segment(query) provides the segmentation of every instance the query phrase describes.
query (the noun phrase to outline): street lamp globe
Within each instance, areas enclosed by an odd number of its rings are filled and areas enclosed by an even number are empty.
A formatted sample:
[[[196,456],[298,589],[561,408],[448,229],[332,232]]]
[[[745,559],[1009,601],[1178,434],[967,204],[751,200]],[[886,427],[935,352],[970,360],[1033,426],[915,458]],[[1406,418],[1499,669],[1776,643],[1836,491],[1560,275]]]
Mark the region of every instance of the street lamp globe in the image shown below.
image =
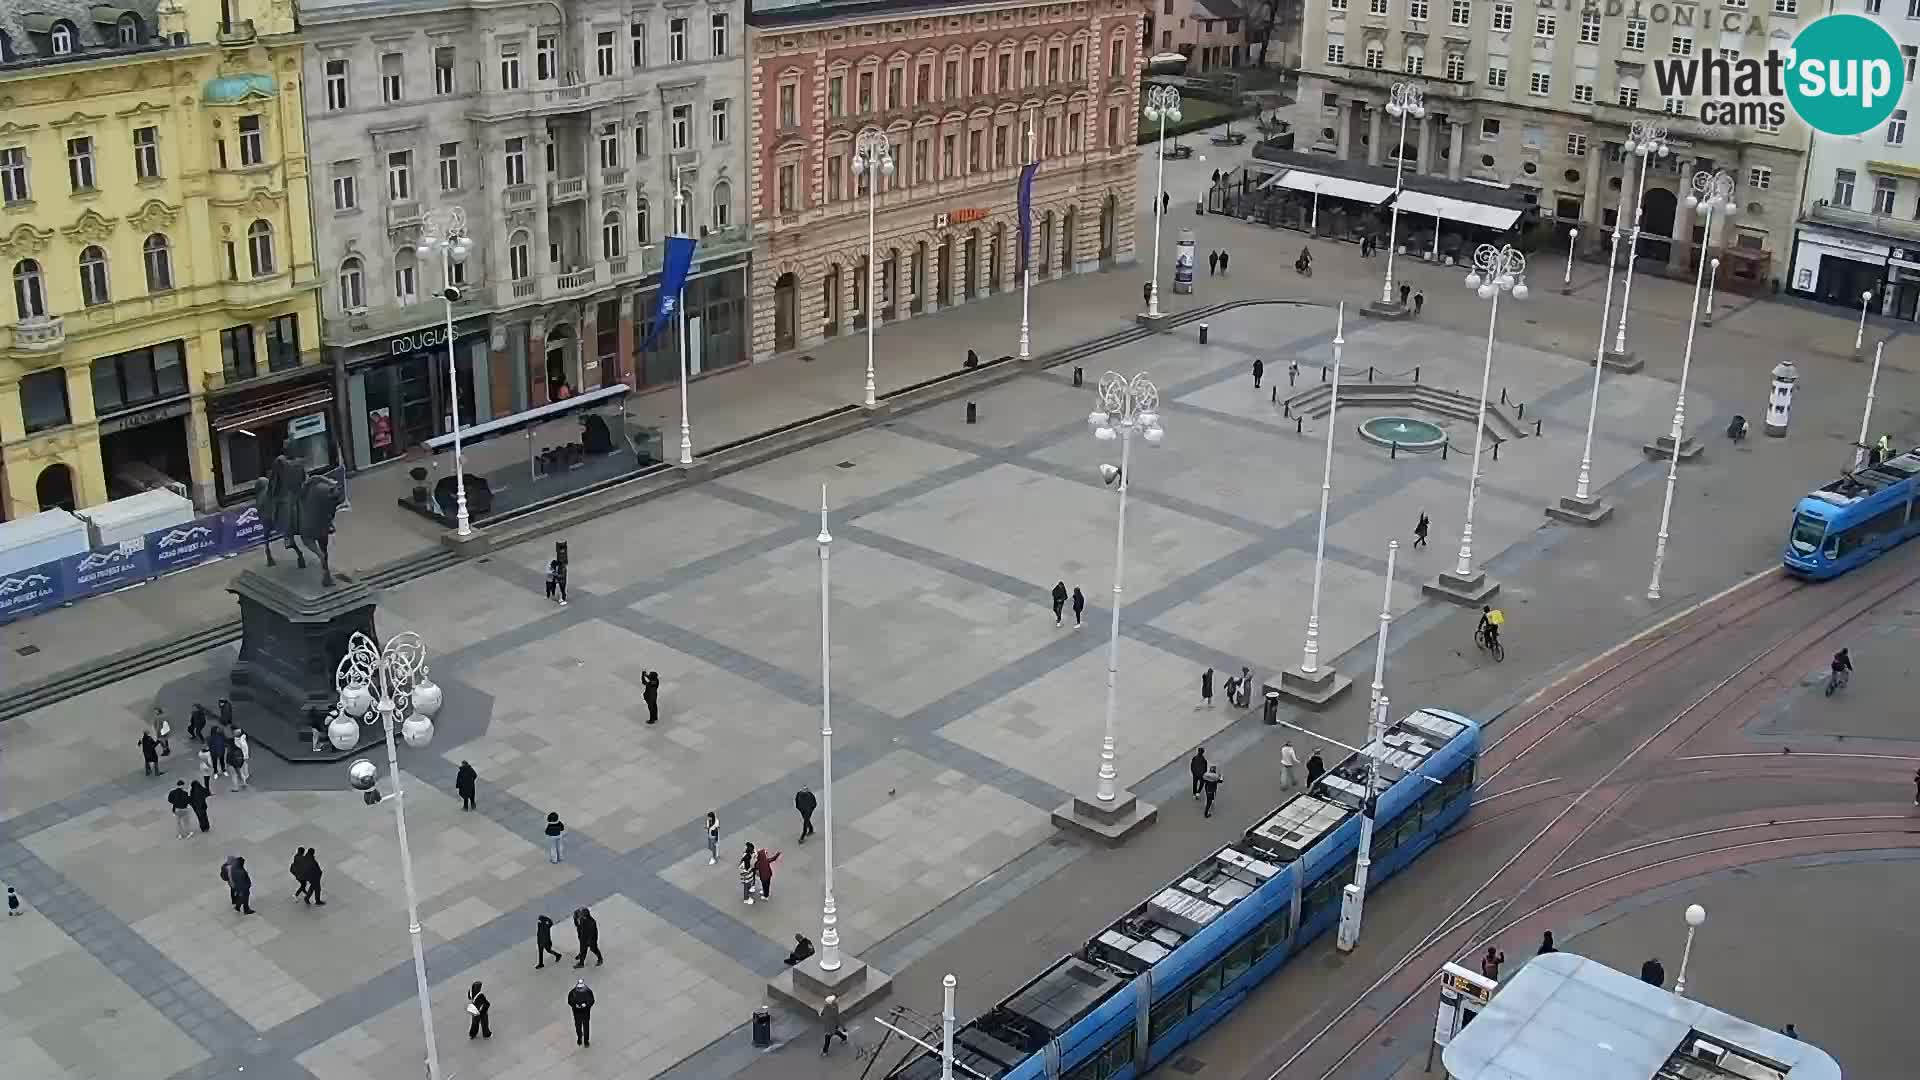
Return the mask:
[[[341,690],[339,700],[340,707],[345,716],[357,720],[365,715],[372,706],[373,700],[371,692],[367,686],[359,684],[350,684]]]
[[[1118,434],[1115,428],[1111,426],[1102,426],[1095,429],[1094,434],[1096,438],[1102,441],[1111,441],[1117,438]]]
[[[1524,300],[1528,299],[1530,289],[1523,283],[1517,283],[1511,285],[1511,294],[1517,300]]]
[[[410,748],[421,749],[430,743],[433,735],[433,725],[426,717],[416,714],[404,721],[401,727],[401,736]]]
[[[1482,279],[1480,274],[1477,272],[1471,272],[1465,277],[1464,282],[1469,289],[1477,290],[1481,288],[1482,284]]]
[[[1145,441],[1151,445],[1159,445],[1162,441],[1164,437],[1164,430],[1155,424],[1154,426],[1147,427],[1143,434]]]
[[[1695,903],[1687,907],[1684,916],[1688,926],[1697,928],[1706,921],[1707,913],[1703,906]]]
[[[422,717],[430,718],[436,714],[443,702],[443,693],[441,688],[435,683],[423,676],[414,686],[410,696],[414,711]]]
[[[1090,412],[1088,416],[1088,423],[1095,428],[1102,428],[1108,426],[1110,419],[1109,414],[1102,410],[1097,409]]]
[[[355,761],[349,766],[349,784],[352,789],[359,791],[368,791],[373,789],[378,782],[379,770],[373,762],[363,758]]]
[[[361,731],[359,722],[343,711],[336,714],[327,727],[326,734],[329,743],[336,749],[343,752],[352,750],[359,744]]]

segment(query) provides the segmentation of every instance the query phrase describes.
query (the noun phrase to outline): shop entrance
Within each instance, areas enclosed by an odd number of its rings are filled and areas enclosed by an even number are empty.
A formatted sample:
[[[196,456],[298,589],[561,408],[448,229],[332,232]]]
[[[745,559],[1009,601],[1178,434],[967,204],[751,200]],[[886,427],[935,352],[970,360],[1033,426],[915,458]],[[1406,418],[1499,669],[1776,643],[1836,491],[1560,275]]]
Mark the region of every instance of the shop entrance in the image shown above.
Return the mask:
[[[1839,256],[1828,250],[1822,253],[1815,290],[1820,299],[1826,302],[1847,307],[1857,312],[1860,308],[1862,292],[1877,291],[1883,270],[1882,266]]]
[[[77,509],[73,472],[69,466],[56,462],[42,470],[36,481],[36,497],[40,510],[63,509],[70,511]]]
[[[171,482],[189,486],[191,480],[186,433],[186,417],[175,417],[105,434],[99,440],[110,499],[167,487]]]
[[[781,274],[775,284],[775,352],[791,351],[795,346],[795,333],[796,313],[795,304],[796,278],[792,272]]]
[[[550,328],[546,340],[546,365],[547,397],[550,402],[563,400],[572,396],[577,389],[577,381],[571,373],[570,357],[574,343],[572,326],[562,323]]]

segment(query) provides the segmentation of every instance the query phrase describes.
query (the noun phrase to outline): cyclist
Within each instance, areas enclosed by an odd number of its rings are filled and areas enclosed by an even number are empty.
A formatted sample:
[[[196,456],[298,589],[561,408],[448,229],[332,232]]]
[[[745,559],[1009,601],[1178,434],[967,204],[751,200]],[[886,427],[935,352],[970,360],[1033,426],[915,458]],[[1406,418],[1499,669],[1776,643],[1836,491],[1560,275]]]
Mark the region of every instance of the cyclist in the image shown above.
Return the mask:
[[[1477,628],[1477,634],[1483,637],[1487,648],[1491,650],[1499,644],[1500,627],[1504,624],[1505,618],[1503,611],[1483,604],[1483,613]]]
[[[1841,648],[1833,657],[1830,664],[1833,680],[1836,685],[1843,684],[1847,681],[1853,668],[1847,648]]]

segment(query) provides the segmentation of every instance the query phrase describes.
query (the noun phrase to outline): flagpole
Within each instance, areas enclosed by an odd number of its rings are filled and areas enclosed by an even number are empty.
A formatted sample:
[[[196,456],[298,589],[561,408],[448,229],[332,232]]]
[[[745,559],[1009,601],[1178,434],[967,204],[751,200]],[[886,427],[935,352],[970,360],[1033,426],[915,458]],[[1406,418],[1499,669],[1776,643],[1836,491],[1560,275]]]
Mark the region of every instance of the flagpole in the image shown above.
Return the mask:
[[[1031,236],[1031,208],[1029,195],[1021,211],[1020,233],[1022,245],[1021,264],[1023,269],[1022,296],[1022,317],[1019,340],[1018,357],[1022,360],[1030,359],[1030,290],[1032,281]],[[1030,106],[1026,144],[1027,162],[1031,167],[1037,160],[1035,149],[1036,126],[1034,112]]]
[[[680,466],[691,466],[693,462],[688,399],[689,358],[688,353],[687,324],[684,300],[685,277],[679,287],[680,295],[673,300],[679,317],[679,362],[680,400],[682,411],[680,451]],[[675,219],[675,234],[686,235],[680,231],[684,214],[685,191],[682,187],[679,164],[676,160],[673,171]]]

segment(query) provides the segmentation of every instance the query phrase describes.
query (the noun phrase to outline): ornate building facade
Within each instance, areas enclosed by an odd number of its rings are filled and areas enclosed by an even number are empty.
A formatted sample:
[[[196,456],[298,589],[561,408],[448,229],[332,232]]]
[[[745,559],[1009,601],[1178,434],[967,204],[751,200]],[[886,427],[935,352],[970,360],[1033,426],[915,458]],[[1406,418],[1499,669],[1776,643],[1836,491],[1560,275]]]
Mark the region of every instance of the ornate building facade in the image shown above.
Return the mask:
[[[864,329],[870,306],[883,321],[911,318],[1019,287],[1017,182],[1030,152],[1039,165],[1032,196],[1032,264],[1036,282],[1134,261],[1136,142],[1145,9],[1129,0],[1093,0],[924,3],[805,1],[755,9],[751,16],[752,216],[755,231],[753,353],[763,358]],[[874,210],[877,267],[868,273],[868,176],[851,168],[862,131],[884,132],[895,170],[880,178]]]
[[[282,0],[137,0],[112,8],[64,0],[6,0],[0,4],[0,249],[13,291],[0,341],[0,515],[11,519],[52,507],[80,508],[155,487],[173,487],[209,509],[225,490],[255,479],[267,424],[304,421],[291,441],[318,468],[327,463],[325,370],[319,357],[297,37],[292,6]]]

